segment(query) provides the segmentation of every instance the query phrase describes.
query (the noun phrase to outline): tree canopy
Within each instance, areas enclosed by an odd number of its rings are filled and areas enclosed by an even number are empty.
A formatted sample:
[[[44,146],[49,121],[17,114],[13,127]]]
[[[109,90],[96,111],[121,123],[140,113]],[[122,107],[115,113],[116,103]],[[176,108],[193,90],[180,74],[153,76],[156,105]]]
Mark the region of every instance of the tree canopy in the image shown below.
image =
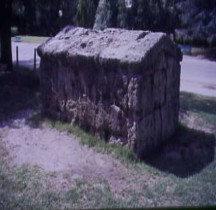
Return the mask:
[[[12,7],[12,0],[0,0],[0,62],[7,65],[7,70],[12,71],[12,64],[11,45],[11,25]]]
[[[176,14],[174,8],[174,0],[132,0],[132,8],[128,9],[125,5],[125,0],[115,0],[117,1],[109,0],[100,0],[96,15],[96,19],[94,27],[99,29],[103,29],[107,26],[111,27],[115,27],[131,29],[137,29],[157,31],[161,31],[170,32],[174,29],[176,22]]]
[[[188,28],[188,35],[193,34],[196,39],[208,37],[209,32],[211,36],[208,38],[212,43],[216,42],[216,36],[214,35],[216,31],[215,17],[216,11],[216,0],[132,0],[132,7],[128,9],[125,5],[125,0],[0,0],[0,62],[7,64],[8,69],[12,69],[11,46],[10,36],[11,30],[11,26],[17,26],[19,34],[47,36],[53,36],[62,28],[67,25],[83,26],[84,27],[102,29],[109,27],[116,27],[120,28],[157,31],[161,31],[170,33],[174,33],[175,28]]]

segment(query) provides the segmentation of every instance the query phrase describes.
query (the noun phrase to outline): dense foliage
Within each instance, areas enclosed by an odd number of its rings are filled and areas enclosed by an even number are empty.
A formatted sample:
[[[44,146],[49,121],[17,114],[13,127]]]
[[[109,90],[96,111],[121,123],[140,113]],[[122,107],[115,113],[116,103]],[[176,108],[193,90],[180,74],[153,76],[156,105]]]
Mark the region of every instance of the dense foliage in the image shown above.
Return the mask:
[[[88,4],[86,4],[86,0],[78,0],[77,6],[76,17],[75,15],[76,24],[80,26],[85,27],[92,28],[94,23],[95,17],[96,7],[93,1],[88,1]]]
[[[212,46],[216,46],[216,0],[133,0],[132,8],[126,8],[125,4],[125,0],[0,0],[0,62],[5,63],[12,69],[11,49],[10,36],[11,26],[13,26],[13,33],[25,34],[29,35],[52,36],[56,34],[60,29],[67,25],[72,25],[92,28],[103,29],[107,27],[114,27],[132,29],[138,29],[156,31],[161,31],[174,34],[178,42],[183,43],[202,44]]]
[[[174,29],[177,22],[176,21],[177,19],[174,7],[175,0],[133,0],[132,8],[129,9],[125,7],[125,0],[115,0],[117,1],[109,0],[100,0],[100,2],[97,10],[96,19],[94,27],[100,29],[102,29],[107,26],[114,27],[126,28],[131,29],[140,29],[156,31],[161,31],[172,32]]]
[[[20,0],[16,1],[13,1],[13,25],[17,26],[19,31],[18,32],[22,34],[40,35],[44,35],[48,36],[53,35],[64,25],[69,23],[69,22],[73,23],[73,17],[75,16],[77,0],[69,1],[70,0],[65,1],[57,0]],[[62,18],[59,14],[60,9],[62,12]]]
[[[216,46],[216,1],[214,0],[180,0],[176,5],[176,7],[180,21],[180,27],[179,25],[180,30],[176,30],[176,37],[178,42],[193,44],[202,45]]]
[[[125,0],[17,0],[13,0],[13,12],[12,25],[17,26],[19,30],[18,33],[36,35],[43,35],[48,36],[53,35],[66,25],[74,25],[92,28],[94,24],[94,28],[103,29],[107,27],[115,27],[131,29],[138,29],[156,31],[162,31],[170,33],[173,33],[176,28],[188,28],[197,33],[201,30],[204,35],[205,33],[206,25],[210,24],[209,33],[215,33],[216,22],[212,20],[216,14],[216,0],[133,0],[132,8],[129,9],[125,7]],[[193,29],[192,25],[198,25],[200,26]],[[61,10],[62,16],[58,15]]]
[[[12,25],[17,26],[19,31],[18,32],[22,34],[41,35],[45,36],[49,36],[53,35],[59,31],[63,27],[66,25],[77,25],[87,27],[93,27],[97,5],[99,0],[46,0],[14,0],[12,5],[13,7],[13,14]]]
[[[178,42],[186,44],[192,44],[203,45],[216,46],[216,0],[134,0],[131,8],[127,9],[125,6],[125,0],[100,0],[100,2],[96,14],[96,18],[94,28],[101,29],[108,27],[115,27],[131,29],[138,29],[156,31],[161,31],[174,34]]]

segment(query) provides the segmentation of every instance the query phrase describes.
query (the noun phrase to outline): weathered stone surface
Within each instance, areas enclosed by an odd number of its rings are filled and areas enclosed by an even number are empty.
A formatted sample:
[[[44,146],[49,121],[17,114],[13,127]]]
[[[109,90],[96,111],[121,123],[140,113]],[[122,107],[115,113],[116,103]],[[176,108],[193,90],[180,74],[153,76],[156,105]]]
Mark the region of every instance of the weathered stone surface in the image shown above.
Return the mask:
[[[79,28],[66,27],[64,30],[38,48],[38,53],[41,58],[40,73],[41,71],[41,90],[42,94],[43,110],[47,113],[62,119],[76,124],[86,130],[102,137],[111,142],[126,144],[140,157],[150,151],[161,142],[170,138],[174,133],[178,123],[179,97],[180,73],[180,65],[179,63],[182,58],[180,51],[172,41],[164,33],[154,33],[142,31],[132,31],[116,29],[109,29],[102,31]]]

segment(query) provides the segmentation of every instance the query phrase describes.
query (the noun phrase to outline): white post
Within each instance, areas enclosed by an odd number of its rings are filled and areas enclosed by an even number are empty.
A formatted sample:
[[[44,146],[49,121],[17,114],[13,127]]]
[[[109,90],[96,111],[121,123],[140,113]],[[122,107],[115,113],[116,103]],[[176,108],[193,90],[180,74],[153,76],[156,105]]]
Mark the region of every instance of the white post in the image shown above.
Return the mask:
[[[63,11],[61,10],[59,10],[59,17],[61,18],[63,15]]]

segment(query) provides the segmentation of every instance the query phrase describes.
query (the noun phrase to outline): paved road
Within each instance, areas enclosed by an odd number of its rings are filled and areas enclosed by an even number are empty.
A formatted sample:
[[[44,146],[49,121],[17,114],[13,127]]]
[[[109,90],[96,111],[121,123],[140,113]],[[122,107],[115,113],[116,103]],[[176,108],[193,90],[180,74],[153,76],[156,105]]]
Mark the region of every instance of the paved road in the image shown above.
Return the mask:
[[[185,55],[181,64],[181,85],[180,89],[183,91],[191,92],[196,93],[203,95],[212,96],[216,97],[216,62],[210,61],[209,60],[198,57],[187,56]]]
[[[34,49],[38,47],[40,45],[38,44],[33,43],[19,42],[12,42],[12,53],[13,61],[16,65],[16,46],[18,46],[18,55],[19,65],[31,69],[35,68],[34,67]],[[40,59],[38,55],[37,54],[36,59],[37,68],[39,67]]]
[[[216,62],[210,61],[209,60],[198,57],[187,56],[185,55],[182,62],[181,63],[182,68],[181,73],[181,88],[180,86],[181,91],[184,91],[196,93],[203,95],[212,96],[216,97]],[[34,53],[34,49],[38,47],[39,44],[27,43],[18,43],[12,42],[13,54],[13,61],[16,62],[16,46],[20,47],[19,48],[19,64],[29,68],[33,69],[34,64],[33,63]],[[37,57],[37,68],[39,65],[40,60],[38,56]]]

